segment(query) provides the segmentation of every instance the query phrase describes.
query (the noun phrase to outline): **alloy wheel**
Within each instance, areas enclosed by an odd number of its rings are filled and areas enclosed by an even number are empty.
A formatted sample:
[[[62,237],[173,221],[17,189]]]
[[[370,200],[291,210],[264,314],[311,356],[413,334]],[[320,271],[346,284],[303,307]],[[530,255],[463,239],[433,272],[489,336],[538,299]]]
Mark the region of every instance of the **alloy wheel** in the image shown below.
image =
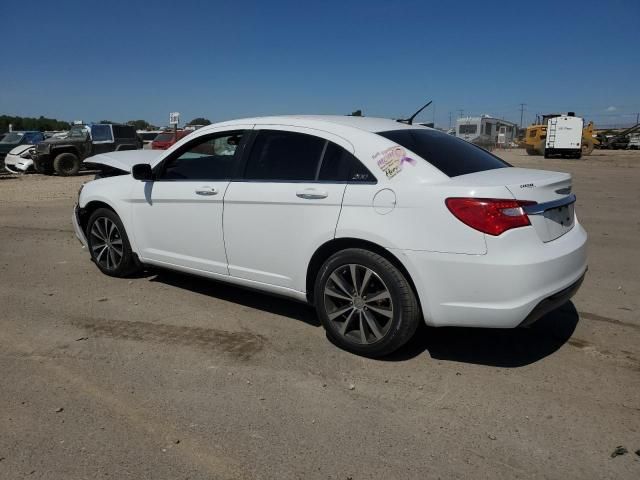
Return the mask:
[[[332,272],[327,279],[324,289],[324,305],[329,320],[334,326],[337,333],[346,339],[354,343],[366,345],[378,342],[387,334],[391,327],[394,313],[391,293],[378,274],[368,267],[357,264],[348,264],[339,267]]]
[[[90,243],[93,257],[100,266],[109,270],[115,270],[120,264],[124,254],[124,248],[122,238],[119,230],[116,224],[110,219],[106,217],[98,217],[92,225],[90,233],[92,238]]]

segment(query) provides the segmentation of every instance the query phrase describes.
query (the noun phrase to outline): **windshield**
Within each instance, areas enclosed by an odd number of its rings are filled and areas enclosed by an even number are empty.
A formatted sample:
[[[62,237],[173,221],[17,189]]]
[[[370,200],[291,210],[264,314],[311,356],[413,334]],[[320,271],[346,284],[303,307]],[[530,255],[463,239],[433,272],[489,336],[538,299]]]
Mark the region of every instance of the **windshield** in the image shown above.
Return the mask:
[[[11,144],[20,142],[24,136],[24,133],[14,132],[9,132],[0,142],[0,143]]]
[[[499,168],[509,167],[510,165],[485,150],[470,143],[437,130],[425,129],[404,129],[384,132],[379,132],[378,134],[417,154],[429,163],[450,177]]]
[[[76,137],[74,138],[83,137],[81,138],[86,137],[87,133],[87,130],[83,127],[72,127],[69,131],[68,135],[66,136],[71,137]]]

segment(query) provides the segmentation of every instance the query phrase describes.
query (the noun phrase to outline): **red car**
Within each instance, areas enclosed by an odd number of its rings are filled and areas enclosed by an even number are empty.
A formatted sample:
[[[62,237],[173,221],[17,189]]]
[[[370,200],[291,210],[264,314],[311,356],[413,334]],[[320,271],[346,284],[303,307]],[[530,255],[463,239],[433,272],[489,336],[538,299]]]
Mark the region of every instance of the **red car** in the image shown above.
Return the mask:
[[[188,135],[192,130],[178,130],[176,133],[169,131],[158,134],[155,138],[151,143],[151,148],[154,149],[166,150],[173,145],[178,141]]]

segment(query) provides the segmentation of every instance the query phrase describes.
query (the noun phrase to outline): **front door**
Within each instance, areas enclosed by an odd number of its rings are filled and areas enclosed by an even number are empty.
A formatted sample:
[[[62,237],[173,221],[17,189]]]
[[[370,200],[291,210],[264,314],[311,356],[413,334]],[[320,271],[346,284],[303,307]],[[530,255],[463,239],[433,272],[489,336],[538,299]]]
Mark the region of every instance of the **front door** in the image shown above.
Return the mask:
[[[228,271],[222,229],[223,199],[230,180],[236,176],[240,147],[245,129],[234,129],[220,132],[201,134],[165,158],[154,170],[156,177],[154,181],[141,182],[134,187],[132,209],[135,241],[143,261],[156,264],[176,266],[191,270],[227,275]]]

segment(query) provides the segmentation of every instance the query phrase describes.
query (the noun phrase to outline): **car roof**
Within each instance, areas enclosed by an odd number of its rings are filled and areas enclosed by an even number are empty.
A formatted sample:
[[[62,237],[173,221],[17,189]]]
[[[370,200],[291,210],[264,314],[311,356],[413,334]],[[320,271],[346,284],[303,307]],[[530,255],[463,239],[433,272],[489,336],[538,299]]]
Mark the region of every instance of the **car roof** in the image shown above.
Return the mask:
[[[409,125],[391,119],[372,117],[343,116],[333,115],[284,115],[282,116],[276,116],[256,117],[232,120],[218,123],[205,127],[199,130],[209,129],[224,126],[232,126],[237,124],[284,125],[292,125],[323,129],[332,129],[342,127],[346,127],[374,133],[393,130],[410,129],[427,129],[429,128],[417,124],[413,125]]]

